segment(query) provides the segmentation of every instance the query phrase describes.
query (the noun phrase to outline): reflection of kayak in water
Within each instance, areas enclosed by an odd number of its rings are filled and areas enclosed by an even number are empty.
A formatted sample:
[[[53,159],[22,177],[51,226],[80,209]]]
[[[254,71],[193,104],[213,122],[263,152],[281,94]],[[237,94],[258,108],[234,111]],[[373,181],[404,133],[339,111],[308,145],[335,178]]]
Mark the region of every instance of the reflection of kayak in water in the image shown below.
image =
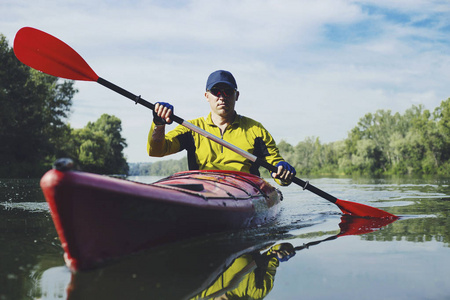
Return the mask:
[[[131,256],[125,257],[111,265],[85,272],[71,273],[71,281],[68,287],[68,300],[127,299],[190,299],[205,289],[239,257],[265,247],[268,243],[251,240],[247,236],[242,239],[223,234],[172,244],[146,250]]]
[[[207,234],[253,227],[265,224],[273,220],[279,211],[281,193],[260,177],[245,173],[230,171],[192,171],[179,173],[152,184],[145,184],[87,173],[53,169],[47,172],[41,180],[41,186],[51,210],[53,219],[64,250],[67,265],[73,270],[82,270],[91,269],[100,265],[105,261],[163,244]]]
[[[71,282],[68,289],[68,300],[80,299],[84,300],[95,299],[199,299],[215,297],[219,299],[227,299],[244,298],[250,296],[256,299],[265,297],[272,289],[275,283],[276,270],[279,265],[293,256],[295,252],[304,249],[322,242],[332,240],[342,236],[366,233],[376,230],[389,223],[373,223],[373,220],[350,217],[342,217],[340,226],[341,232],[326,239],[312,242],[295,248],[289,243],[275,244],[269,240],[259,241],[249,233],[236,234],[231,238],[227,235],[219,235],[211,236],[207,239],[201,238],[187,242],[168,245],[148,250],[121,260],[112,265],[99,269],[87,272],[80,272],[72,274]]]
[[[230,241],[212,241],[201,240],[197,245],[180,244],[175,247],[163,247],[158,251],[150,250],[128,257],[113,265],[87,272],[72,273],[70,283],[67,288],[68,300],[127,299],[201,299],[220,294],[239,295],[251,293],[257,299],[257,295],[264,296],[272,289],[276,270],[279,264],[278,260],[268,248],[272,243],[249,247],[240,251],[232,252],[237,247],[231,245]]]

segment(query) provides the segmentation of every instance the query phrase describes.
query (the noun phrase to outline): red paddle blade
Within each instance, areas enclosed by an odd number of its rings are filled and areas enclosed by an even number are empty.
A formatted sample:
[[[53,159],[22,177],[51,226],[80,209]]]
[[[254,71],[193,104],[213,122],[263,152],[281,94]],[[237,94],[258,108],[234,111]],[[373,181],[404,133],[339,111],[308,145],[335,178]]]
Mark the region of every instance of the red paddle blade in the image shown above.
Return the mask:
[[[14,52],[17,58],[23,63],[35,69],[54,76],[74,80],[97,81],[99,77],[78,53],[65,43],[55,37],[44,32],[30,27],[24,27],[17,32],[14,42]]]
[[[339,225],[341,231],[337,236],[355,235],[359,235],[369,233],[377,230],[391,223],[395,222],[398,218],[366,218],[354,217],[346,215],[341,216],[341,222]]]
[[[380,209],[369,206],[362,204],[344,200],[337,199],[335,203],[341,210],[345,214],[353,216],[371,218],[381,218],[398,219],[398,217],[394,215]]]

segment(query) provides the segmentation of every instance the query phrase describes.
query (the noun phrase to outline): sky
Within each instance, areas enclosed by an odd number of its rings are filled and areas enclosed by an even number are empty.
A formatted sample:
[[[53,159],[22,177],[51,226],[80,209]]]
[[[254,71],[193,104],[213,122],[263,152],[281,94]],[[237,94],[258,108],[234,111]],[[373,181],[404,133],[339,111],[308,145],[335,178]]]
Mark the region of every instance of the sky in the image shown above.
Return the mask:
[[[232,72],[237,81],[240,97],[236,105],[237,112],[261,122],[279,143],[282,139],[293,145],[309,137],[318,137],[323,144],[345,139],[350,131],[364,115],[381,109],[401,113],[415,105],[423,105],[432,112],[444,100],[450,98],[450,1],[400,0],[317,0],[193,0],[189,1],[143,0],[119,1],[95,0],[1,0],[0,33],[6,36],[11,46],[18,29],[28,26],[39,29],[57,37],[75,49],[99,76],[153,103],[159,101],[174,104],[176,115],[186,120],[208,115],[209,107],[204,96],[206,80],[211,72],[222,69]],[[68,121],[73,128],[82,128],[90,121],[95,121],[104,113],[114,115],[122,120],[122,134],[128,145],[124,152],[129,162],[153,162],[162,158],[149,158],[146,152],[146,141],[152,118],[151,111],[94,82],[77,81],[74,86],[79,90],[74,99],[71,113]],[[184,153],[164,159],[184,157]]]

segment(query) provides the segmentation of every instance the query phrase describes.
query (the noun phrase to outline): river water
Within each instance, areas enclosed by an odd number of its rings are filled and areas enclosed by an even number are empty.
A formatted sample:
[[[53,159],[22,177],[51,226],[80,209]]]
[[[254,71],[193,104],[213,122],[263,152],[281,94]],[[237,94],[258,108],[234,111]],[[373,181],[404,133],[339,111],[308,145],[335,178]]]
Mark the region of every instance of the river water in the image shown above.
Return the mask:
[[[450,179],[439,178],[311,178],[311,183],[336,197],[380,208],[400,216],[399,220],[387,225],[377,224],[355,225],[355,219],[342,218],[339,209],[333,204],[295,185],[281,188],[284,198],[280,215],[276,223],[267,226],[239,232],[222,233],[152,249],[118,261],[98,270],[73,274],[65,267],[61,247],[47,206],[39,187],[39,180],[0,180],[0,299],[197,299],[227,294],[229,299],[251,299],[261,297],[271,299],[450,299],[450,218]],[[277,247],[297,247],[296,254],[287,261],[268,265],[267,251]],[[159,178],[151,177],[134,177],[137,181],[152,182]]]

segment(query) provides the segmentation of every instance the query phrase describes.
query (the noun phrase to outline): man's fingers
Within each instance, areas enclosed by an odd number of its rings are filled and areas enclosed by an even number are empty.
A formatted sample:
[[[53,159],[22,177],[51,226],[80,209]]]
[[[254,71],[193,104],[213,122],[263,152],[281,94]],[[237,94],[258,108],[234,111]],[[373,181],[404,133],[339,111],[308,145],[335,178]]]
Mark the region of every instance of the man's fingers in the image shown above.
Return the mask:
[[[293,176],[293,173],[284,168],[285,167],[279,166],[278,168],[277,177],[284,180],[291,180]]]
[[[155,106],[155,110],[158,116],[164,119],[168,122],[170,122],[170,117],[172,113],[172,110],[163,105],[161,105],[158,103],[156,103]]]

